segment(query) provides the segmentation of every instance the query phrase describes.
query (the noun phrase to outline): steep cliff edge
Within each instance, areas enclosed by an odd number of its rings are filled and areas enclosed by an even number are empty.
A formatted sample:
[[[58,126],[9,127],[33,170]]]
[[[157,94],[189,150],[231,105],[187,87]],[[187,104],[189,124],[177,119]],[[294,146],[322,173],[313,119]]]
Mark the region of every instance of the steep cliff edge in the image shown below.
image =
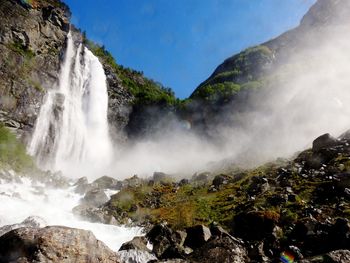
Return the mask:
[[[69,10],[65,5],[58,1],[38,1],[36,6],[32,6],[24,3],[18,0],[7,0],[0,3],[0,52],[1,56],[0,63],[0,121],[13,128],[29,131],[33,127],[43,99],[46,90],[54,86],[57,80],[60,66],[60,58],[65,45],[66,36],[69,30],[69,18],[70,14]]]

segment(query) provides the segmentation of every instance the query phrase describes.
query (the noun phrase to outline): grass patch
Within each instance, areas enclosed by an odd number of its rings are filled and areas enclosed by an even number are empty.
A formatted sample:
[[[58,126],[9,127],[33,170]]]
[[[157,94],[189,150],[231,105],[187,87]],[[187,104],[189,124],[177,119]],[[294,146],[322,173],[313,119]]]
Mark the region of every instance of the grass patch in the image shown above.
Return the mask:
[[[25,146],[21,143],[11,131],[2,124],[0,124],[0,162],[1,166],[8,166],[17,171],[22,171],[32,169],[35,167],[33,159],[29,156],[26,152]]]
[[[13,51],[27,59],[30,60],[35,57],[35,53],[31,50],[18,43],[15,42],[8,45],[8,47]]]

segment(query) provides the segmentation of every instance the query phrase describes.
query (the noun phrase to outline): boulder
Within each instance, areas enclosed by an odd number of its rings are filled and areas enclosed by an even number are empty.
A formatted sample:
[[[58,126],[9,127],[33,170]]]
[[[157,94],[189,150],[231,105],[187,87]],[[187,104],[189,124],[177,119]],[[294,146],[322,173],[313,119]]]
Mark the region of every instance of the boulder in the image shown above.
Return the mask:
[[[325,148],[327,148],[335,146],[339,144],[339,142],[336,138],[332,137],[329,133],[322,135],[315,139],[313,142],[312,150],[315,152],[317,152],[322,149]]]
[[[214,238],[219,238],[228,237],[232,239],[234,241],[243,245],[244,243],[243,241],[231,235],[224,229],[220,226],[213,224],[210,227],[210,229],[211,233]]]
[[[118,181],[115,179],[111,177],[107,176],[103,176],[97,179],[93,182],[93,185],[96,185],[98,188],[103,189],[117,189]]]
[[[178,230],[174,232],[172,237],[173,237],[174,242],[175,242],[181,246],[183,246],[187,236],[187,232]]]
[[[74,193],[80,194],[82,195],[95,188],[97,187],[94,187],[90,184],[89,183],[87,178],[86,177],[82,177],[77,180],[78,181],[74,184],[75,188],[74,191],[76,192]]]
[[[325,260],[325,262],[334,263],[346,263],[350,262],[350,251],[348,250],[337,250],[328,253],[324,256]]]
[[[106,211],[103,210],[103,209],[82,204],[77,206],[72,209],[73,214],[78,217],[82,219],[93,223],[97,223],[110,224],[116,225],[118,224],[116,219]]]
[[[269,262],[269,258],[265,255],[264,248],[264,243],[260,241],[258,242],[254,242],[248,245],[247,250],[249,259],[253,262]]]
[[[308,259],[301,260],[298,262],[303,263],[346,263],[350,262],[350,251],[348,250],[335,250],[323,255],[316,256]]]
[[[222,175],[217,175],[213,180],[212,184],[217,188],[218,188],[223,185],[227,184],[231,178],[231,177],[227,175],[221,174]]]
[[[245,240],[256,241],[262,240],[269,236],[273,235],[278,220],[278,216],[273,213],[263,212],[257,212],[253,211],[251,212],[243,212],[239,214],[234,217],[233,226],[234,233],[239,237]]]
[[[109,201],[109,199],[108,197],[102,189],[94,189],[87,192],[82,200],[82,203],[86,205],[93,206],[97,207],[102,205]]]
[[[155,182],[153,183],[170,183],[172,180],[171,176],[168,175],[162,172],[155,172],[154,171],[153,176],[152,180]]]
[[[172,245],[167,247],[167,248],[162,254],[160,257],[162,259],[175,259],[179,258],[184,259],[186,255],[186,251],[185,248],[177,244],[172,244]],[[192,253],[192,250],[191,251]]]
[[[173,234],[172,230],[164,224],[159,224],[157,225],[156,225],[148,232],[146,236],[147,238],[153,246],[152,250],[155,255],[160,258],[167,248],[173,245],[174,245],[173,238],[172,239]]]
[[[132,239],[132,240],[122,244],[121,249],[120,247],[119,251],[126,250],[139,250],[146,251],[150,252],[150,251],[147,246],[147,238],[143,236],[137,236]]]
[[[85,185],[89,183],[87,177],[82,177],[78,179],[74,184],[74,186]]]
[[[198,226],[191,227],[186,229],[187,235],[184,245],[189,247],[193,249],[198,248],[205,244],[211,237],[211,232],[209,228],[203,225],[196,225]]]
[[[15,229],[21,228],[24,227],[29,227],[36,228],[45,227],[47,224],[44,219],[41,218],[36,216],[31,216],[29,217],[28,217],[22,222],[18,224],[8,225],[7,225],[0,227],[0,236],[1,236]]]
[[[253,176],[251,179],[251,183],[247,190],[248,194],[252,196],[264,193],[270,189],[270,186],[266,177],[260,176]]]
[[[196,184],[200,185],[208,183],[210,180],[211,173],[209,172],[201,172],[203,173],[193,175],[192,178],[192,182],[194,182]]]
[[[89,231],[58,226],[52,226],[43,228],[21,228],[11,231],[0,237],[0,262],[62,262],[66,263],[85,262],[108,262],[112,263],[121,262],[117,254],[111,250],[102,242],[96,239],[94,235]]]
[[[134,175],[134,176],[128,179],[125,179],[121,185],[124,187],[126,186],[131,187],[137,187],[142,185],[143,183],[142,179],[141,179],[136,175]]]
[[[221,263],[234,263],[249,262],[248,260],[247,253],[243,246],[235,241],[228,237],[224,237],[222,238],[215,238],[210,240],[201,247],[194,251],[190,258],[192,260],[189,262],[200,262]]]
[[[118,252],[119,257],[120,255],[121,262],[130,263],[141,263],[146,262],[144,263],[154,262],[158,262],[156,257],[152,254],[149,252],[136,249],[137,250],[131,249],[133,250],[123,250]]]

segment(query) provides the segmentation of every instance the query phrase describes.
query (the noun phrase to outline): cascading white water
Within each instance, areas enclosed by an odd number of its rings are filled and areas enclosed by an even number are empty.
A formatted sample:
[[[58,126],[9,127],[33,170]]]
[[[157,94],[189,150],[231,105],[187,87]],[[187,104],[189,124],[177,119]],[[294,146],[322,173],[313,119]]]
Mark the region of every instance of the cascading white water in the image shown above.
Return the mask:
[[[70,32],[68,36],[66,54],[62,64],[57,88],[49,91],[41,108],[32,139],[28,148],[29,153],[36,157],[39,167],[55,171],[60,170],[66,175],[83,176],[93,175],[97,177],[109,163],[113,152],[109,136],[107,115],[108,101],[106,78],[103,67],[97,58],[85,47],[80,43],[77,48]],[[74,192],[74,186],[67,189],[53,189],[44,184],[24,178],[21,182],[15,182],[8,183],[0,181],[0,202],[6,204],[0,207],[0,226],[17,223],[22,221],[29,216],[39,216],[49,225],[62,225],[82,229],[91,230],[97,238],[105,243],[112,249],[117,252],[122,243],[130,240],[136,235],[142,235],[142,229],[87,222],[75,217],[72,212],[73,207],[79,205],[82,197]],[[142,253],[135,251],[119,253],[124,262],[147,262],[156,258],[149,253]],[[36,191],[37,187],[43,189],[43,193]]]
[[[103,68],[97,57],[89,50],[81,44],[76,49],[71,33],[68,33],[67,48],[60,74],[58,88],[48,92],[45,102],[42,106],[31,142],[28,149],[30,154],[36,156],[39,166],[46,169],[58,170],[71,173],[82,167],[95,171],[100,168],[108,164],[112,154],[112,149],[108,131],[108,123],[107,119],[108,101],[106,78]]]

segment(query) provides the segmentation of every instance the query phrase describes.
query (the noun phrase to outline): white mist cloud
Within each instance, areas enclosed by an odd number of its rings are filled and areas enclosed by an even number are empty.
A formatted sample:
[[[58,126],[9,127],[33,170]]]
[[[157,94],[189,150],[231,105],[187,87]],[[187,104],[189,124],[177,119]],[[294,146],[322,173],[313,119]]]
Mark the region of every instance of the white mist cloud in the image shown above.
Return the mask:
[[[160,130],[157,135],[133,143],[120,150],[115,160],[111,174],[119,179],[136,174],[143,176],[150,176],[155,170],[173,174],[190,175],[197,171],[210,170],[210,164],[224,160],[244,166],[251,166],[280,157],[290,157],[296,152],[304,149],[310,146],[313,139],[322,134],[328,132],[338,135],[350,128],[350,40],[347,36],[348,29],[344,27],[333,27],[329,29],[316,28],[304,35],[300,32],[300,39],[289,46],[293,47],[280,52],[290,52],[290,57],[281,65],[274,70],[265,81],[265,88],[250,95],[245,109],[239,112],[228,108],[224,121],[212,127],[212,132],[216,140],[211,141],[195,135],[190,131],[181,128]],[[179,127],[183,126],[180,122]]]

